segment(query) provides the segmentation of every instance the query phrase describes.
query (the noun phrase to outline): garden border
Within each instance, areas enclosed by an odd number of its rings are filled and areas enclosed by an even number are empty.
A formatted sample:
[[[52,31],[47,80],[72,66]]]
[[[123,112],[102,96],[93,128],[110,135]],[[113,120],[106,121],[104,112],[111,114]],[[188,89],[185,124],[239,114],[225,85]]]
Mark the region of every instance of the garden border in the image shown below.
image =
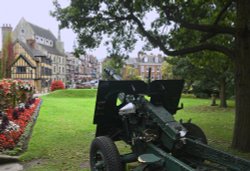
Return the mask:
[[[29,141],[33,131],[34,126],[39,115],[40,110],[42,103],[43,102],[41,98],[39,98],[40,102],[38,104],[31,117],[29,122],[26,126],[24,132],[20,137],[18,141],[18,142],[14,148],[14,149],[2,151],[0,151],[0,155],[2,154],[14,156],[18,156],[27,150]]]

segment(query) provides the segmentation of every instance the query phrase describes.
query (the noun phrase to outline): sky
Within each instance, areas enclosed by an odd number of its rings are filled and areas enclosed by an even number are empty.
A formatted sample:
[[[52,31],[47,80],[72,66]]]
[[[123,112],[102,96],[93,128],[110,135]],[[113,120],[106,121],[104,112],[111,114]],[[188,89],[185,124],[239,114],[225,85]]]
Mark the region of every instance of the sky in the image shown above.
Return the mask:
[[[58,28],[59,22],[54,18],[50,15],[50,11],[53,11],[55,9],[52,3],[53,0],[2,0],[0,4],[0,28],[5,24],[10,24],[14,29],[22,17],[27,21],[43,28],[48,29],[57,37],[58,33]],[[62,29],[61,32],[61,39],[64,43],[64,47],[66,52],[73,52],[73,45],[76,40],[76,34],[70,29]],[[102,45],[98,48],[90,51],[86,51],[90,54],[92,54],[99,59],[105,58],[107,54],[106,49],[107,48]],[[135,57],[140,50],[141,50],[142,44],[137,44],[135,49],[130,55],[130,57]],[[70,2],[70,0],[59,0],[59,2],[63,7],[67,6]],[[156,49],[151,52],[155,54],[160,54],[159,50]],[[2,47],[2,41],[0,41],[0,48]],[[2,39],[0,33],[0,40]]]

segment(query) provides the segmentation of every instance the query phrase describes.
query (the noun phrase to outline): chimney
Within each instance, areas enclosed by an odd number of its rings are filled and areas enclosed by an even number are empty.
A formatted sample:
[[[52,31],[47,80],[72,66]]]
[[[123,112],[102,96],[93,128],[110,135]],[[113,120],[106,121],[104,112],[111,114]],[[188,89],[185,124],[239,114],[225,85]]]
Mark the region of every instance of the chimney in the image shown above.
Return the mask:
[[[35,43],[36,43],[34,39],[27,39],[26,41],[27,43],[31,48],[35,48]]]
[[[3,45],[5,40],[9,33],[10,35],[12,32],[12,28],[10,24],[3,24],[2,29],[2,45]]]

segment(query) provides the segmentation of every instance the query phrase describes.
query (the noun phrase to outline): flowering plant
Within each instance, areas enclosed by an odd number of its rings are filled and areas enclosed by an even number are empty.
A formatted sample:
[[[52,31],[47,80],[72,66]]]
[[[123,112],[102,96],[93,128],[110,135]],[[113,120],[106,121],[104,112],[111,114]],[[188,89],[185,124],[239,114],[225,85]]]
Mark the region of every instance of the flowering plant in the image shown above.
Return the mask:
[[[60,89],[64,89],[65,88],[64,83],[60,80],[56,80],[58,81],[53,81],[51,84],[51,88],[50,86],[51,91],[59,90]]]
[[[13,148],[18,141],[30,119],[30,118],[36,107],[35,105],[40,100],[32,100],[33,93],[33,89],[30,83],[26,81],[18,80],[4,79],[0,81],[0,151],[7,148]]]
[[[3,79],[5,80],[0,80],[0,111],[3,111],[9,108],[13,108],[19,103],[26,103],[29,98],[33,96],[33,89],[30,83],[26,81],[19,80]]]

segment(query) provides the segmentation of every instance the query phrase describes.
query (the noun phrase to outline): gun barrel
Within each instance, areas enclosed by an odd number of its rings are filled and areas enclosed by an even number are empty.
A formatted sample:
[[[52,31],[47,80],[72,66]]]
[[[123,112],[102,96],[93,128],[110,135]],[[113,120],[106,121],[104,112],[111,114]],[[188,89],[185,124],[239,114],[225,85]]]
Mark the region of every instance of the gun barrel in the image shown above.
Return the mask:
[[[104,70],[109,77],[115,80],[122,80],[122,77],[120,75],[116,74],[114,70],[110,68],[105,68]]]

